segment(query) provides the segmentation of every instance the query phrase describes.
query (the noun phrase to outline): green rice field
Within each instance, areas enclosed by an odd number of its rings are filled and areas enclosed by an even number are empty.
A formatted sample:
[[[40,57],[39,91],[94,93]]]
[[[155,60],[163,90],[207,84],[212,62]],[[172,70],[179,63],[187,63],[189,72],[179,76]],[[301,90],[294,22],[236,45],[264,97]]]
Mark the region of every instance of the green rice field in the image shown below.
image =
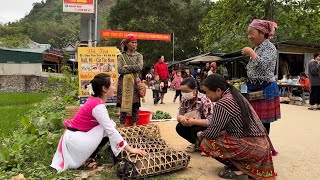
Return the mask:
[[[21,117],[31,109],[33,104],[42,100],[46,97],[47,97],[47,94],[35,93],[0,93],[0,137],[5,136],[9,134],[14,132],[15,129],[21,126]]]

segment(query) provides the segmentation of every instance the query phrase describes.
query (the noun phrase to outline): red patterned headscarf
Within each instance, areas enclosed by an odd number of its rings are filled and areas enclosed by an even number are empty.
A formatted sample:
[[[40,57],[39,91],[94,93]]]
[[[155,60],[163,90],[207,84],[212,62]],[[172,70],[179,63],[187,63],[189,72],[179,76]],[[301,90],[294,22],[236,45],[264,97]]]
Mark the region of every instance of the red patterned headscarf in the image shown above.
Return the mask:
[[[129,34],[126,36],[127,37],[123,39],[121,43],[121,49],[124,49],[125,45],[126,45],[130,42],[133,41],[137,41],[137,39],[135,35],[133,34]]]
[[[249,26],[250,27],[254,28],[263,32],[264,33],[269,35],[269,38],[272,38],[274,35],[277,27],[277,23],[271,21],[256,19],[254,19]]]

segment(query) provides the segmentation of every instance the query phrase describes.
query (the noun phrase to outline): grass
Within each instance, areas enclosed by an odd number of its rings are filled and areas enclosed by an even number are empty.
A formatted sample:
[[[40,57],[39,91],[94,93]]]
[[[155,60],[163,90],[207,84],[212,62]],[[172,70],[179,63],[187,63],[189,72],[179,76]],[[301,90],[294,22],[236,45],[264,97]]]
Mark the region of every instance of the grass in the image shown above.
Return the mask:
[[[3,136],[9,135],[9,134],[14,132],[14,130],[20,127],[21,123],[21,117],[26,113],[32,108],[33,108],[33,103],[39,102],[44,99],[47,95],[48,94],[32,93],[0,93],[0,125],[1,123],[0,130],[0,137]]]
[[[0,93],[0,107],[5,106],[16,106],[32,104],[38,102],[39,102],[47,96],[47,94],[39,93]]]

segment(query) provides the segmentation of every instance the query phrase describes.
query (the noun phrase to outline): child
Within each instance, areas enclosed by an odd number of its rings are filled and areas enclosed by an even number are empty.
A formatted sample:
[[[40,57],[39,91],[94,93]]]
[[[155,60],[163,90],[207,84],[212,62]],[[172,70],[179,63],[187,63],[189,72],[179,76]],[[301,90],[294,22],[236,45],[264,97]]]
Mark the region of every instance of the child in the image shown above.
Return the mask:
[[[182,95],[181,90],[181,85],[180,85],[183,79],[181,76],[181,72],[179,71],[178,71],[175,78],[174,79],[171,84],[171,88],[173,88],[177,91],[176,92],[173,102],[175,103],[177,97],[179,96],[180,102],[181,100]]]
[[[152,87],[152,83],[150,83],[152,79],[152,74],[150,72],[146,75],[146,79],[148,87],[148,89],[151,85]]]
[[[161,85],[161,83],[159,75],[155,75],[152,88],[153,93],[154,105],[157,105],[160,99]]]

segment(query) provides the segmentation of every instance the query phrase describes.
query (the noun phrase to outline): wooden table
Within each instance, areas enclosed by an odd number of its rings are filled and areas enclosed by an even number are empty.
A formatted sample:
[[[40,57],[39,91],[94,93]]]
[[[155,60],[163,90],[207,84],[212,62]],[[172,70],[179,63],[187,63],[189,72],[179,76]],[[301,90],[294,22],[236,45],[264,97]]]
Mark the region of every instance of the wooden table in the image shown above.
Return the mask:
[[[305,87],[303,85],[295,84],[284,84],[278,83],[278,87],[280,88],[284,87],[288,89],[288,97],[291,101],[292,97],[292,92],[293,88],[295,88],[302,89],[303,93],[302,91],[302,105],[306,104],[306,100],[304,91]]]

